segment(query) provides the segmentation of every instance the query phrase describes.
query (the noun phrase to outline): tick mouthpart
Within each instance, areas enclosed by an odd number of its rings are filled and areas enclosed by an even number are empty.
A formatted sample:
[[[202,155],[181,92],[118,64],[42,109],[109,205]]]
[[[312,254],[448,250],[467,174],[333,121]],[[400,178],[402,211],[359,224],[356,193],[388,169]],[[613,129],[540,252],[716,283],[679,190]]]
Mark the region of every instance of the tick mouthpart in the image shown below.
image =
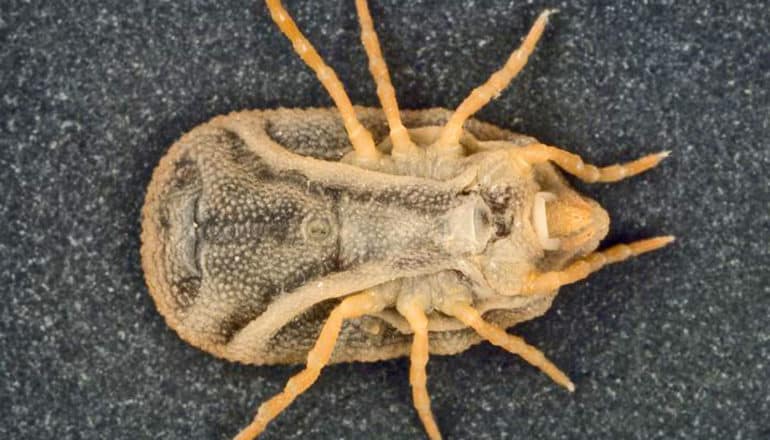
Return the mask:
[[[537,234],[542,247],[546,250],[554,250],[569,251],[590,247],[590,243],[598,243],[609,230],[609,217],[606,211],[594,201],[586,199],[575,194],[565,193],[557,195],[546,192],[540,192],[535,195],[533,214],[533,225]]]
[[[560,248],[561,243],[560,239],[549,237],[549,224],[546,209],[546,203],[556,200],[556,196],[552,193],[548,192],[537,192],[534,197],[534,203],[532,215],[533,226],[541,246],[545,250],[556,250]]]

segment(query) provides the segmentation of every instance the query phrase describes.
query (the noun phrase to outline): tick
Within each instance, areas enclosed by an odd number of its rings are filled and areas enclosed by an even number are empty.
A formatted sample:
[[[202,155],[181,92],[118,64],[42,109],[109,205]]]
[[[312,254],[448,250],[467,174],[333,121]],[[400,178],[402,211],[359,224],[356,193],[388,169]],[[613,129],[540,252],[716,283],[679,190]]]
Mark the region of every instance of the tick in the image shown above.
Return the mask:
[[[625,164],[597,167],[564,150],[470,118],[508,85],[526,63],[543,31],[551,11],[540,13],[521,45],[498,71],[474,91],[453,111],[443,109],[400,111],[365,0],[355,0],[362,38],[382,109],[354,108],[335,72],[328,67],[278,0],[266,0],[272,18],[333,99],[337,109],[288,109],[244,111],[218,117],[191,130],[173,145],[154,171],[142,213],[142,264],[149,290],[168,325],[189,343],[224,359],[251,364],[305,363],[306,369],[290,378],[283,391],[261,405],[253,421],[235,437],[241,440],[254,438],[317,379],[323,367],[333,362],[382,360],[409,355],[413,403],[430,439],[442,438],[432,414],[425,369],[430,354],[455,354],[484,339],[521,357],[571,392],[575,385],[537,349],[505,329],[545,313],[561,286],[581,280],[604,266],[663,247],[674,239],[665,235],[596,251],[609,226],[609,216],[599,204],[571,189],[559,170],[587,182],[615,182],[655,167],[668,153],[651,154]]]

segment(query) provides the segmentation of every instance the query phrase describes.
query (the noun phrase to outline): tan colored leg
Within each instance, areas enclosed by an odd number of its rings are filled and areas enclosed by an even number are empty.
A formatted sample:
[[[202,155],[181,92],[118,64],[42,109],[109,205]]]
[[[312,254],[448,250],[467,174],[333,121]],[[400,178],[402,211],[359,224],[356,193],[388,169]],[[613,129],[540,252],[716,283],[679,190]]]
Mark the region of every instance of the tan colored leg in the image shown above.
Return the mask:
[[[312,69],[335,103],[343,120],[347,133],[355,151],[363,157],[375,157],[379,154],[375,147],[374,141],[371,134],[358,120],[350,100],[334,70],[328,66],[298,28],[296,24],[282,5],[280,0],[266,0],[267,7],[270,11],[272,18],[279,28],[291,42],[295,50],[305,63]]]
[[[413,153],[416,147],[410,138],[408,132],[402,123],[394,89],[392,85],[387,66],[381,51],[378,39],[368,6],[367,0],[355,0],[361,28],[361,39],[369,59],[369,69],[376,83],[378,96],[390,128],[390,135],[393,145],[392,155],[398,156]]]
[[[306,368],[289,379],[283,391],[261,405],[253,421],[236,436],[234,440],[249,440],[253,439],[263,432],[269,422],[276,417],[301,394],[305,391],[316,381],[322,369],[328,362],[333,351],[343,320],[379,311],[382,307],[382,303],[372,293],[366,292],[348,297],[341,301],[332,311],[322,329],[314,346],[308,354]]]
[[[413,342],[411,351],[410,382],[412,388],[413,402],[415,407],[428,435],[431,440],[441,440],[441,436],[431,410],[430,399],[426,384],[427,380],[426,369],[429,355],[428,338],[428,321],[424,311],[423,304],[415,300],[408,300],[400,304],[398,310],[406,318],[414,332]]]
[[[615,245],[605,250],[592,253],[578,260],[562,270],[542,273],[533,273],[528,281],[522,289],[522,294],[535,294],[551,292],[562,286],[576,282],[599,270],[606,265],[623,261],[629,258],[661,248],[675,240],[674,236],[662,236],[625,244]]]
[[[568,377],[544,356],[537,348],[526,343],[522,338],[509,334],[500,328],[483,320],[479,312],[471,306],[461,302],[455,302],[446,307],[445,311],[476,331],[481,336],[489,342],[523,358],[527,362],[536,367],[550,377],[553,381],[569,390],[570,392],[574,391],[575,387]]]
[[[459,142],[462,132],[462,127],[465,121],[505,89],[516,75],[521,71],[534,49],[544,30],[549,15],[556,11],[546,10],[540,14],[520,47],[513,52],[503,67],[491,75],[487,82],[473,90],[471,94],[460,104],[442,130],[436,145],[441,148],[451,148]]]
[[[667,151],[648,155],[636,160],[627,163],[598,168],[596,166],[584,163],[580,156],[555,147],[542,144],[532,144],[516,149],[511,149],[511,154],[532,164],[552,161],[567,172],[587,182],[615,182],[630,177],[648,170],[656,166],[671,153]]]

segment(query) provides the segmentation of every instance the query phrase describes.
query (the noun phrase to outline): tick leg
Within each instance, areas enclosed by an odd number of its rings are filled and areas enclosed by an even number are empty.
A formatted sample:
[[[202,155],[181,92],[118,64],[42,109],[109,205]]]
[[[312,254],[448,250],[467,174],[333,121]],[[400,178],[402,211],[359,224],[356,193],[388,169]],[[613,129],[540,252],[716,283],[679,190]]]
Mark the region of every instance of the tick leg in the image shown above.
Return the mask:
[[[440,440],[441,436],[436,423],[431,409],[429,396],[426,384],[427,380],[426,369],[429,355],[428,336],[428,320],[424,311],[424,306],[416,296],[399,302],[398,311],[405,317],[414,333],[410,359],[410,382],[412,389],[413,402],[430,440]]]
[[[473,90],[471,94],[457,108],[443,128],[436,144],[440,148],[451,148],[459,142],[462,132],[462,128],[465,121],[505,89],[512,80],[523,68],[534,49],[544,30],[549,15],[555,12],[554,10],[546,10],[539,15],[520,47],[513,52],[503,67],[491,75],[487,82]]]
[[[648,170],[658,165],[658,164],[671,153],[667,151],[648,155],[636,160],[622,164],[617,164],[599,168],[593,165],[585,164],[580,156],[555,147],[542,144],[533,144],[510,150],[512,155],[522,159],[531,164],[552,161],[567,172],[589,183],[598,182],[615,182],[630,177]]]
[[[382,309],[383,303],[373,294],[366,292],[348,297],[341,301],[331,312],[320,333],[314,346],[308,354],[306,368],[289,379],[283,391],[261,405],[253,421],[236,436],[234,440],[249,440],[253,439],[263,432],[268,423],[276,417],[301,394],[305,391],[316,381],[322,369],[328,362],[332,353],[344,319],[354,318],[365,314],[374,313]]]
[[[570,392],[574,391],[574,385],[563,372],[546,358],[544,354],[535,347],[528,344],[522,338],[509,334],[504,330],[484,320],[478,311],[471,306],[462,302],[454,302],[443,308],[443,311],[459,320],[469,327],[473,328],[478,334],[491,343],[521,357],[526,361],[537,368],[550,377],[553,381],[569,390]]]
[[[291,17],[282,5],[280,0],[265,0],[272,18],[279,28],[291,42],[296,52],[302,59],[316,74],[319,80],[326,89],[339,111],[349,137],[355,151],[363,157],[372,158],[378,156],[372,135],[358,120],[350,100],[334,70],[327,65],[314,48],[298,28]]]
[[[376,83],[378,96],[390,128],[390,135],[393,145],[392,155],[396,156],[414,154],[415,146],[401,120],[394,87],[392,85],[387,66],[382,54],[377,36],[369,10],[367,0],[356,0],[356,7],[358,12],[361,29],[361,39],[369,59],[369,69]]]
[[[597,271],[606,265],[623,261],[629,258],[659,249],[675,240],[673,236],[662,236],[638,241],[627,244],[619,244],[602,251],[592,253],[578,260],[560,271],[555,271],[540,273],[533,273],[522,289],[522,294],[535,294],[551,292],[562,286],[584,279],[592,273]]]

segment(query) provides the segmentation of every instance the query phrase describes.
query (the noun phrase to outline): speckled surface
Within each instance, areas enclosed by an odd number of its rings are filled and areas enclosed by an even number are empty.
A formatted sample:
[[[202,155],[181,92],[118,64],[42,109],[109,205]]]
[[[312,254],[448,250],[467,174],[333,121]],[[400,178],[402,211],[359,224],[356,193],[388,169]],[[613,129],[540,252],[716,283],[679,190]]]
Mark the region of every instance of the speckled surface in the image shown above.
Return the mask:
[[[677,439],[757,439],[770,437],[770,178],[770,45],[770,10],[764,1],[728,2],[606,2],[414,1],[406,5],[394,1],[372,0],[371,8],[403,107],[453,106],[498,66],[545,6],[560,7],[530,64],[507,92],[480,113],[480,118],[572,150],[597,163],[606,164],[667,148],[674,153],[658,170],[616,185],[580,185],[614,216],[608,244],[664,233],[674,233],[681,239],[669,249],[604,270],[588,281],[564,289],[548,315],[514,330],[542,349],[574,379],[578,390],[570,396],[522,361],[486,344],[458,356],[431,359],[429,384],[438,421],[447,439]],[[139,265],[139,213],[151,171],[168,146],[185,131],[215,115],[239,109],[330,105],[323,89],[291,51],[259,2],[51,2],[10,0],[0,6],[0,388],[0,437],[19,439],[226,439],[250,419],[257,404],[280,389],[296,367],[245,367],[218,360],[183,343],[157,314],[145,287]],[[264,439],[420,439],[424,433],[411,405],[405,359],[384,363],[335,365],[266,432]],[[339,73],[356,104],[377,104],[361,46],[352,1],[287,1],[302,28]]]

